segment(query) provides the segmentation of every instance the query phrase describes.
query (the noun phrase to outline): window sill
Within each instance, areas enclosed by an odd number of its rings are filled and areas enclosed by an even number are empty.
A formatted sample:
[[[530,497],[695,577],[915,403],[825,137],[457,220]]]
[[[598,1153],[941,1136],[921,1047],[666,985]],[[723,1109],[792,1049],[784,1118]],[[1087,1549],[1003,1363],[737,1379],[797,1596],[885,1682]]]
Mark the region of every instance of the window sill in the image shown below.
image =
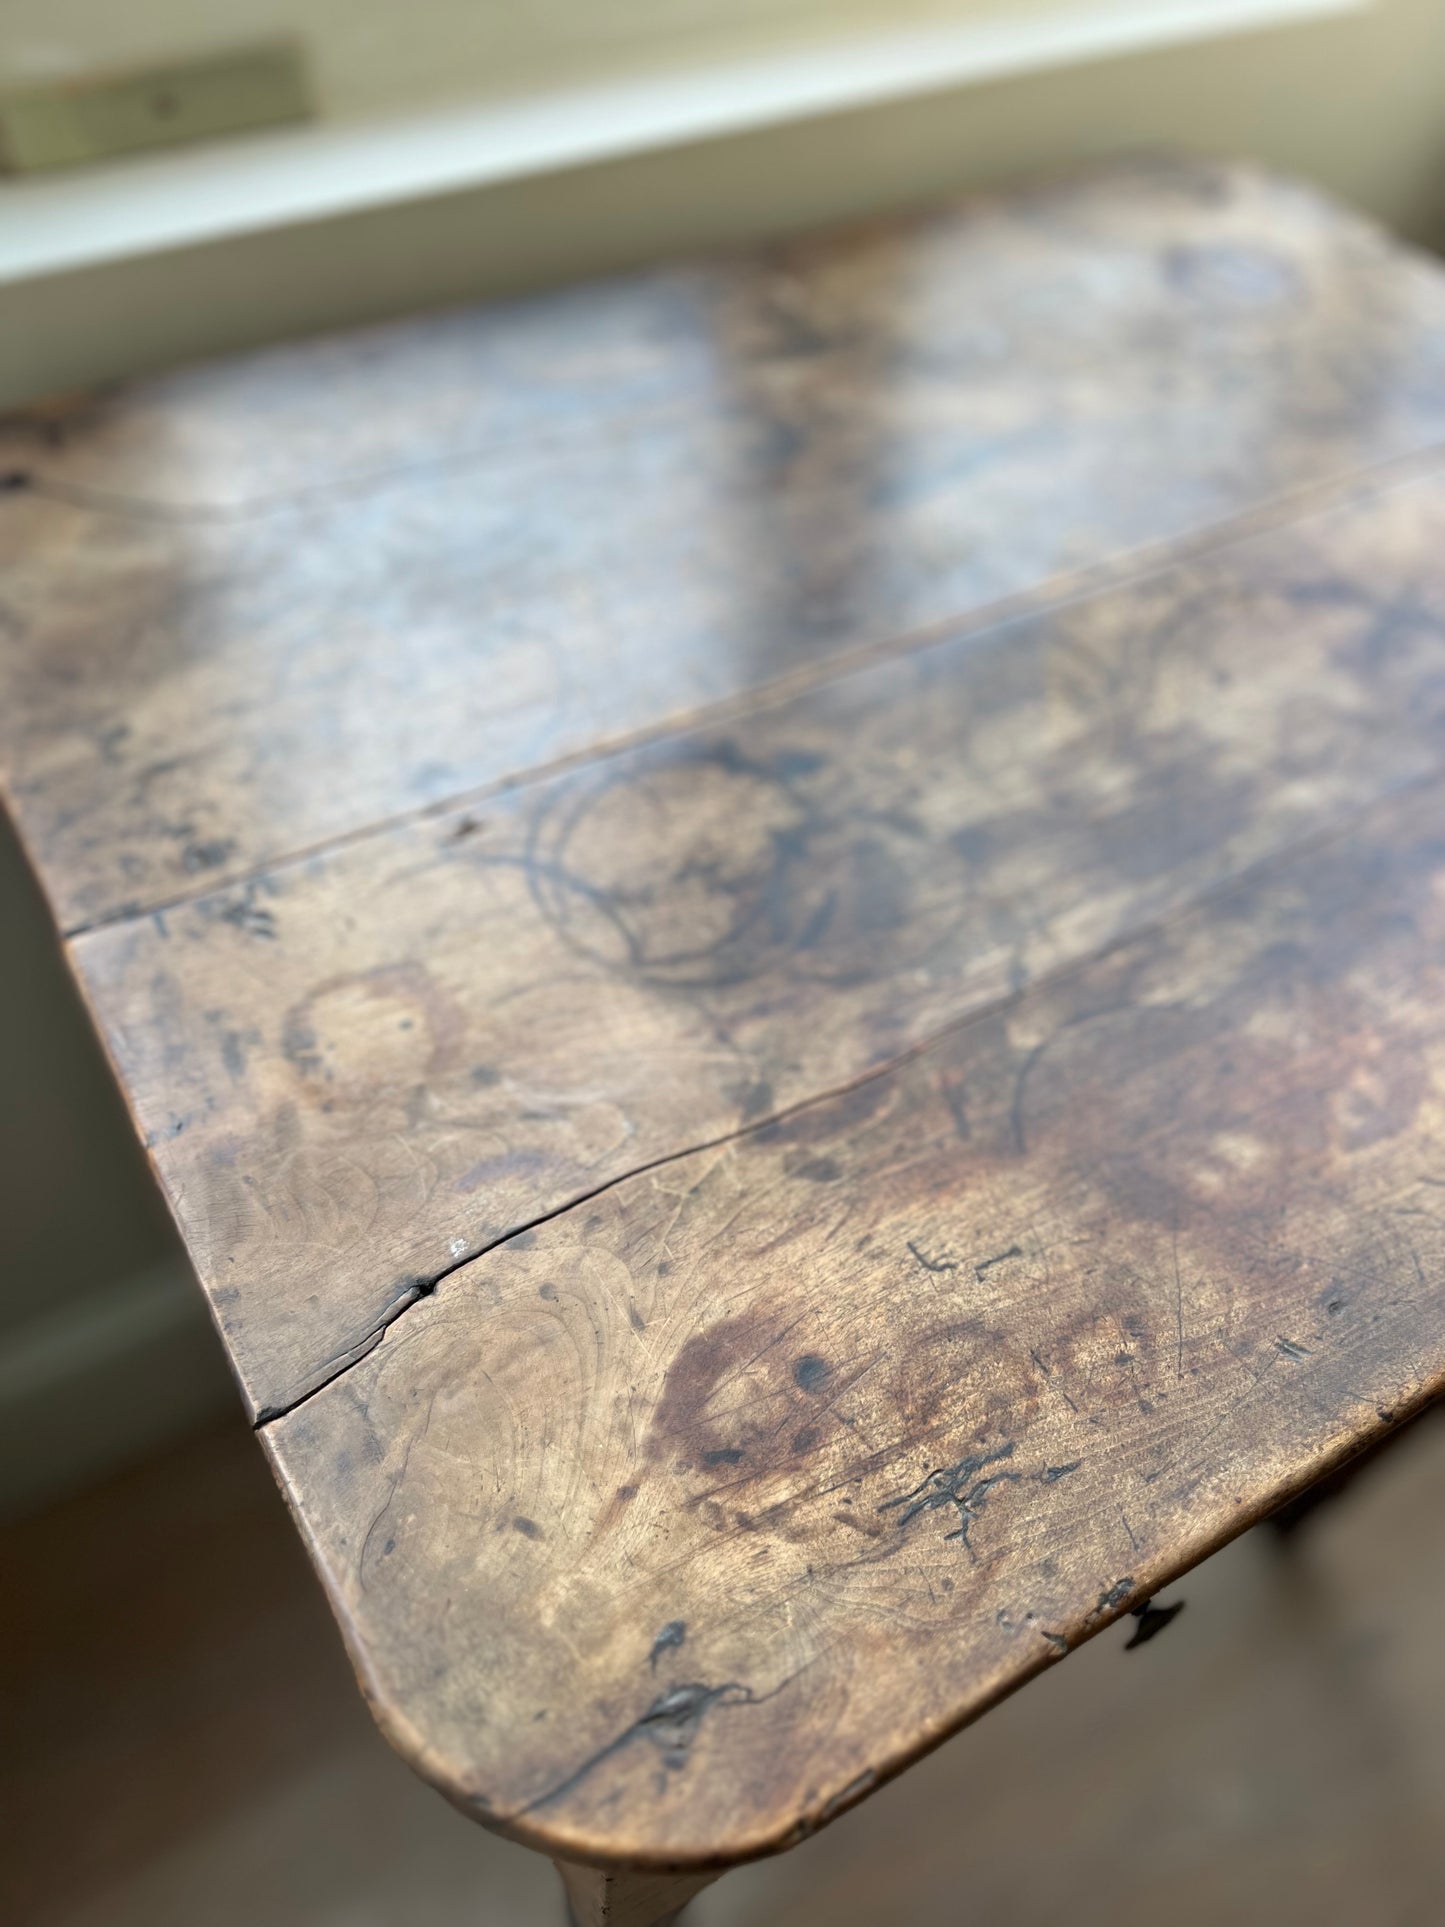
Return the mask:
[[[1316,175],[1392,218],[1434,150],[1438,87],[1427,82],[1430,26],[1422,0],[1072,0],[1004,16],[1002,0],[992,17],[914,19],[730,55],[530,96],[446,104],[397,119],[330,123],[0,185],[0,305],[7,351],[0,363],[0,406],[284,338],[617,269],[667,254],[749,242],[937,197],[1010,174],[1168,142],[1248,153],[1269,164]],[[1329,129],[1332,99],[1389,65],[1376,110],[1400,135],[1386,152],[1373,137],[1343,161]],[[1317,105],[1305,116],[1280,112],[1300,91]]]
[[[0,187],[0,285],[479,188],[840,111],[1182,42],[1361,11],[1369,0],[1138,0],[1137,4],[1092,4],[1013,16],[930,21],[796,42],[792,46],[511,99],[446,106],[410,117],[358,125],[335,124],[248,138]]]

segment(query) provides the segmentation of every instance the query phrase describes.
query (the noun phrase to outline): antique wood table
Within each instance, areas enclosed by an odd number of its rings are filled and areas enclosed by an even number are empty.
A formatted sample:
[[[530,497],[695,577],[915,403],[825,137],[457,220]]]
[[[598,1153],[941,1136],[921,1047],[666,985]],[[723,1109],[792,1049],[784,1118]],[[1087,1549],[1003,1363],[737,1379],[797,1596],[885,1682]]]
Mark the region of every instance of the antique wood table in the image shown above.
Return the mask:
[[[1445,1381],[1445,274],[1309,192],[1235,166],[1156,158],[839,236],[278,351],[25,413],[3,425],[3,752],[9,799],[248,1401],[384,1733],[450,1800],[561,1862],[580,1918],[659,1921],[721,1867],[793,1844],[1206,1554],[1403,1421]]]

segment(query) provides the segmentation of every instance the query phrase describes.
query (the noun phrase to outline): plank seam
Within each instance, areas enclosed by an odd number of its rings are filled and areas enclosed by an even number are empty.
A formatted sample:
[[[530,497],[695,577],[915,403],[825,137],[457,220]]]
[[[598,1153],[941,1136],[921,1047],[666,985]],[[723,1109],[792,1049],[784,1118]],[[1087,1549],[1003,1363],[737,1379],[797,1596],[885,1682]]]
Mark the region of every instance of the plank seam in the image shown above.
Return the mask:
[[[61,930],[66,942],[198,903],[327,856],[593,765],[601,765],[654,744],[746,717],[843,682],[883,663],[915,657],[970,637],[981,641],[1021,623],[1072,608],[1104,594],[1148,583],[1183,565],[1221,555],[1252,540],[1358,503],[1377,499],[1445,474],[1445,444],[1435,443],[1399,457],[1304,486],[1184,534],[1122,552],[1103,561],[1048,577],[1044,582],[965,615],[957,615],[887,638],[855,645],[789,675],[539,764],[268,858],[233,873],[211,876],[205,884],[148,902],[135,902]]]
[[[1370,815],[1445,781],[1445,764],[1381,792],[1370,801],[1224,877],[1164,914],[1130,928],[1108,942],[949,1021],[883,1063],[730,1130],[642,1162],[496,1236],[400,1294],[366,1333],[318,1368],[325,1375],[285,1402],[260,1408],[252,1426],[257,1431],[289,1415],[347,1373],[380,1344],[387,1331],[416,1304],[430,1298],[444,1281],[516,1238],[576,1210],[624,1184],[689,1157],[729,1146],[893,1075],[977,1023],[993,1020],[1028,997],[1056,988],[1118,953],[1229,899],[1232,894],[1352,834]]]

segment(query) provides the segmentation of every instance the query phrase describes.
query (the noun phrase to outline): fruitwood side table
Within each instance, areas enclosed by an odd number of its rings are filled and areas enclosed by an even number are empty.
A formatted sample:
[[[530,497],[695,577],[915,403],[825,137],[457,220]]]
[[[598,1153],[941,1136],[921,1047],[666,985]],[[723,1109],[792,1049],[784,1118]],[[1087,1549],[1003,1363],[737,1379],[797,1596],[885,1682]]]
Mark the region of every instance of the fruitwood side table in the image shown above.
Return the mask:
[[[249,356],[10,417],[3,425],[0,747],[10,803],[269,1454],[385,1735],[451,1801],[559,1861],[580,1919],[657,1923],[721,1868],[798,1842],[1077,1644],[1420,1409],[1445,1376],[1445,273],[1302,188],[1237,166],[1163,157],[971,201],[943,213]]]

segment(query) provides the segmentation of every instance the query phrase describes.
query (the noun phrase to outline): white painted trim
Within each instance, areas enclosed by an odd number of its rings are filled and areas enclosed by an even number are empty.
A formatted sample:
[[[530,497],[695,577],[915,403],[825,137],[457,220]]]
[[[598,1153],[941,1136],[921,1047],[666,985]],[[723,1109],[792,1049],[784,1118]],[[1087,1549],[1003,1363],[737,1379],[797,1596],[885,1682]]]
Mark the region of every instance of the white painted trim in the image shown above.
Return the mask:
[[[100,1291],[41,1309],[0,1335],[0,1521],[37,1509],[110,1474],[195,1430],[240,1415],[239,1401],[193,1276],[179,1258],[176,1263],[117,1278]]]
[[[201,1322],[201,1308],[194,1283],[179,1265],[119,1278],[102,1290],[78,1299],[68,1299],[8,1329],[0,1353],[0,1409],[30,1398],[55,1395],[67,1383],[124,1353],[153,1344]]]
[[[0,283],[10,283],[389,206],[973,83],[1029,74],[1088,60],[1367,10],[1364,0],[1078,0],[1056,9],[832,32],[761,53],[719,58],[522,97],[446,106],[422,115],[357,125],[329,124],[0,186]]]

